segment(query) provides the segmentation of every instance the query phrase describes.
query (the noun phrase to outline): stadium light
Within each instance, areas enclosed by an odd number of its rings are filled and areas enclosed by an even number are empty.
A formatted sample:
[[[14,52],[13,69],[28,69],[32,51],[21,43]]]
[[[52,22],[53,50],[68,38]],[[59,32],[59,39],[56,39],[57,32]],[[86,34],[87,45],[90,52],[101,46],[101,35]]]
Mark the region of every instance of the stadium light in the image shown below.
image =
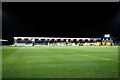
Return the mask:
[[[104,34],[105,39],[106,38],[109,38],[110,36],[110,34]]]

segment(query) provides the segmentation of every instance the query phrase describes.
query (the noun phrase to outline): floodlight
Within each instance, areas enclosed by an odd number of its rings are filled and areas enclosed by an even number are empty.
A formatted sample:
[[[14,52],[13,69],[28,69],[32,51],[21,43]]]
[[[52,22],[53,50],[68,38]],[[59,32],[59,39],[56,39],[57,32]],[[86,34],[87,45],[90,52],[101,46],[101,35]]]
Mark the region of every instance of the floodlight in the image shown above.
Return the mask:
[[[104,37],[109,38],[110,36],[110,34],[104,34]]]

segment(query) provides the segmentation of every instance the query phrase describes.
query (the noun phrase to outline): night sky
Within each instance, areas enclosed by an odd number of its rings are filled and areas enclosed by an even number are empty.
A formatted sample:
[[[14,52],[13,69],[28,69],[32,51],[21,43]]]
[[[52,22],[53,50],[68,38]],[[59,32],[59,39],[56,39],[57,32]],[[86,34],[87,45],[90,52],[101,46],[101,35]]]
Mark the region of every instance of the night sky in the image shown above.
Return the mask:
[[[120,4],[116,2],[117,3],[96,3],[88,2],[90,3],[77,2],[71,3],[73,2],[57,3],[53,2],[55,3],[50,2],[46,3],[40,2],[24,2],[18,3],[20,2],[15,3],[9,2],[3,2],[2,7],[3,11],[2,27],[3,39],[8,39],[10,44],[11,42],[12,44],[13,38],[14,36],[19,37],[19,36],[26,37],[70,37],[88,38],[89,37],[103,37],[104,34],[110,34],[114,37],[115,37],[119,38],[120,32],[119,34],[120,20]]]

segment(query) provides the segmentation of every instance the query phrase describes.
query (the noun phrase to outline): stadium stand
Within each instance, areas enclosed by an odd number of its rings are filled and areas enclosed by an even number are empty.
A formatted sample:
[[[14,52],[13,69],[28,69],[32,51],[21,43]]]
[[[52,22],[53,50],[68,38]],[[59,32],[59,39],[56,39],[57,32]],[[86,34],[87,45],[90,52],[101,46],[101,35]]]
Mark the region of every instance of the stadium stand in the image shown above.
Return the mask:
[[[103,38],[66,38],[52,37],[14,37],[14,45],[17,46],[102,46],[100,45],[105,46],[111,46],[113,42],[111,39],[105,38],[101,39]]]

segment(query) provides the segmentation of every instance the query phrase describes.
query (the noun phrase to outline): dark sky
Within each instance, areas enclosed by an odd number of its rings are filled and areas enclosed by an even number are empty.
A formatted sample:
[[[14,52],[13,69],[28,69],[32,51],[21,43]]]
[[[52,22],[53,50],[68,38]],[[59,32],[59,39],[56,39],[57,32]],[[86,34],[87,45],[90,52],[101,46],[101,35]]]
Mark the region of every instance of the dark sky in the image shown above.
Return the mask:
[[[77,3],[68,2],[62,3],[54,3],[50,2],[48,3],[38,2],[34,3],[30,2],[24,2],[18,3],[20,2],[15,3],[9,2],[5,2],[1,5],[3,5],[2,10],[3,8],[3,22],[2,20],[3,26],[3,38],[6,39],[10,39],[11,37],[18,36],[28,36],[33,37],[31,36],[42,37],[103,37],[104,34],[109,33],[114,37],[120,37],[117,35],[120,35],[119,33],[120,21],[120,7],[119,3],[116,2],[116,3],[92,3],[93,2],[85,3],[81,2]]]

